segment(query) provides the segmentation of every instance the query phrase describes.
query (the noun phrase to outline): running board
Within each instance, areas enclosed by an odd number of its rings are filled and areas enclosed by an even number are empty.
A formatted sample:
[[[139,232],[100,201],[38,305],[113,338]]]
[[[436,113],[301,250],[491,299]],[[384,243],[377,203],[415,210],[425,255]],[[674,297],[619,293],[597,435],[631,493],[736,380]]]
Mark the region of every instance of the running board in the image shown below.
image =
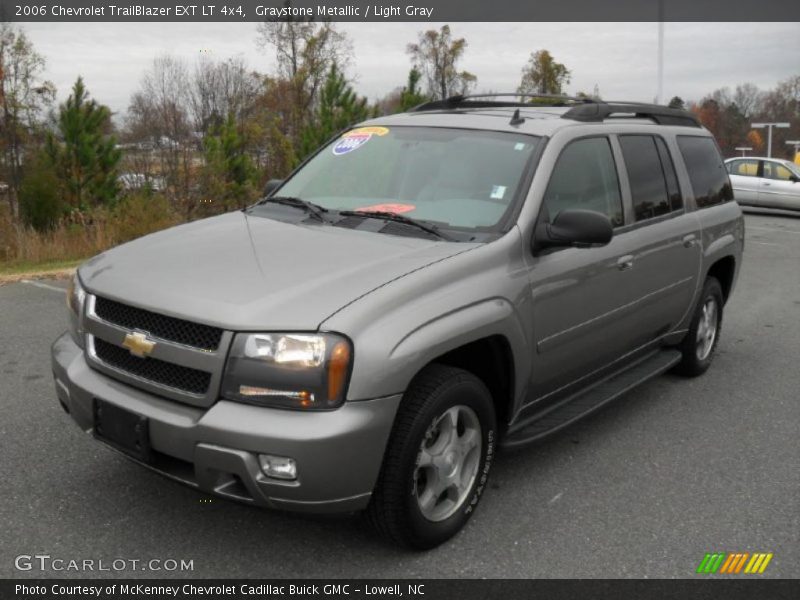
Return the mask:
[[[562,429],[593,412],[637,386],[667,371],[681,361],[681,353],[673,349],[665,349],[654,353],[622,371],[616,373],[592,386],[572,396],[518,424],[513,425],[500,444],[502,448],[516,448],[537,441]]]

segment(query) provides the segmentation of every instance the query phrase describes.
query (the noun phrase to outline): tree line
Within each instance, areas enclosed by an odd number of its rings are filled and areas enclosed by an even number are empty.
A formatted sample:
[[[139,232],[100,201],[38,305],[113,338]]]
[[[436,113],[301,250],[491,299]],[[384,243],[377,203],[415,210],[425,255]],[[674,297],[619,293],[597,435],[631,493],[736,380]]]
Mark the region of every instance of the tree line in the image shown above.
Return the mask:
[[[44,232],[69,219],[85,222],[98,209],[105,210],[132,200],[143,203],[133,214],[145,214],[150,206],[164,206],[180,220],[189,220],[245,206],[258,197],[266,179],[281,178],[338,131],[369,117],[404,111],[424,102],[474,91],[478,84],[476,75],[462,68],[469,42],[454,35],[449,25],[422,32],[405,48],[411,65],[404,84],[373,102],[358,93],[349,74],[354,59],[351,41],[330,22],[292,20],[258,24],[257,45],[274,58],[275,68],[267,74],[250,69],[242,58],[218,60],[203,54],[194,63],[169,55],[155,58],[131,98],[124,121],[114,124],[110,108],[94,100],[79,76],[65,102],[55,107],[55,87],[43,78],[45,61],[20,27],[0,24],[0,175],[12,220]],[[690,110],[713,132],[726,155],[734,155],[736,146],[750,145],[757,154],[765,149],[762,137],[749,126],[754,119],[790,121],[795,132],[800,124],[800,75],[777,85],[773,90],[762,91],[751,84],[717,90],[697,102],[686,103],[676,95],[669,105]],[[522,94],[565,94],[572,72],[545,49],[533,51],[521,72],[516,92]],[[789,154],[780,131],[773,142],[775,154]],[[597,85],[591,93],[577,92],[575,96],[600,99]]]

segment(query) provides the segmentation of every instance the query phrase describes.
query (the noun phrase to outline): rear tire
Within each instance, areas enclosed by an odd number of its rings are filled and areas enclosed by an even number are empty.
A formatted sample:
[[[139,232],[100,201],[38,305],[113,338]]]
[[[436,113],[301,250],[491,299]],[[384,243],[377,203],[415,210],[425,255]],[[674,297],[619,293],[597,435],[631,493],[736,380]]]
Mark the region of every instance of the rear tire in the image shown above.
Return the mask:
[[[472,515],[485,488],[495,451],[496,419],[491,394],[481,380],[463,369],[434,364],[425,368],[414,380],[402,400],[385,454],[380,475],[367,510],[367,520],[379,534],[399,544],[416,549],[428,549],[439,545],[457,533]]]
[[[706,372],[710,366],[713,360],[720,337],[724,302],[721,286],[715,277],[707,277],[687,334],[678,347],[682,354],[682,360],[674,369],[676,373],[690,377],[696,377]]]

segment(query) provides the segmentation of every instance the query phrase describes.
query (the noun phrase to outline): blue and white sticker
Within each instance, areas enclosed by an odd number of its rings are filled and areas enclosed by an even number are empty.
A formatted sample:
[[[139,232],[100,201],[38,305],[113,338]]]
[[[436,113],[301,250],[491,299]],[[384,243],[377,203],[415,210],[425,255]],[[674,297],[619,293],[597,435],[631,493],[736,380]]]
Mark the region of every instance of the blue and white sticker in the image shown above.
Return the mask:
[[[372,137],[371,134],[365,133],[367,134],[355,134],[344,137],[337,142],[333,147],[333,154],[337,156],[344,155],[357,149],[366,143]]]
[[[385,135],[389,132],[388,128],[377,126],[369,126],[352,130],[344,134],[340,140],[335,143],[332,150],[334,155],[339,156],[349,153],[359,148],[371,139],[374,135],[381,136]]]

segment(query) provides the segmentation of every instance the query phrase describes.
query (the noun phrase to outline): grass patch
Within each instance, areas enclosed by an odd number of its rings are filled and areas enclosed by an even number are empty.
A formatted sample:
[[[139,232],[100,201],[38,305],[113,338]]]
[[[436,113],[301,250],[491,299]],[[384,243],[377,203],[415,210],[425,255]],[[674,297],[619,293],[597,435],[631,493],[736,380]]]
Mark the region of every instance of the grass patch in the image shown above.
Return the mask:
[[[61,278],[68,277],[78,265],[82,263],[84,259],[78,260],[69,260],[34,262],[22,262],[4,263],[0,262],[0,285],[17,282],[24,279],[53,278]]]

